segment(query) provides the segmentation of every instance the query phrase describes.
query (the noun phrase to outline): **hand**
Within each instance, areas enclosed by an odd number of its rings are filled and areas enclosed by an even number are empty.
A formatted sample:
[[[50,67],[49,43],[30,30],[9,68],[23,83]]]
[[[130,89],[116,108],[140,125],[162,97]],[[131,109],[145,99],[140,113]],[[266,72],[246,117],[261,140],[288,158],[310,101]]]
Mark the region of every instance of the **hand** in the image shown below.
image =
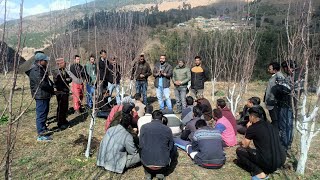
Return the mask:
[[[133,132],[137,134],[138,130],[137,128],[133,128]]]
[[[164,76],[168,75],[166,73],[162,73],[163,77]]]
[[[248,128],[253,124],[249,121],[246,126]]]
[[[144,78],[145,76],[146,75],[140,74],[140,78]]]

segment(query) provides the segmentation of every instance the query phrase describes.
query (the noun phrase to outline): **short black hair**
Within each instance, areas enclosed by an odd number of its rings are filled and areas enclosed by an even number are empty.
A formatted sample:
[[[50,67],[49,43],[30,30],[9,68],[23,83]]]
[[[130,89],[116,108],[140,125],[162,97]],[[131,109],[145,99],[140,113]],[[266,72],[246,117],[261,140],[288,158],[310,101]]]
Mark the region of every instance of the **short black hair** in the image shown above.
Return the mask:
[[[126,130],[132,123],[132,115],[131,114],[123,113],[122,112],[122,117],[120,121],[120,125],[122,125]]]
[[[136,93],[134,96],[135,101],[136,100],[140,100],[141,98],[141,94],[140,93]]]
[[[153,106],[151,105],[147,105],[145,108],[146,113],[151,114],[152,114],[153,110]]]
[[[197,59],[201,60],[201,57],[199,56],[195,56],[195,59]]]
[[[213,116],[219,119],[222,118],[222,111],[219,109],[214,109],[213,112]]]
[[[163,113],[159,110],[154,110],[156,111],[153,111],[152,115],[152,119],[162,120]]]
[[[256,117],[261,118],[263,113],[261,108],[259,107],[253,107],[248,110],[249,115],[252,115]]]
[[[90,58],[94,58],[96,57],[92,54],[91,53]]]
[[[106,50],[102,49],[100,52],[100,54],[105,53],[106,53]]]
[[[224,108],[226,105],[226,103],[224,99],[217,99],[217,106],[221,107],[219,108]]]
[[[75,60],[78,56],[80,59],[80,56],[79,55],[75,55],[74,58]]]
[[[284,61],[281,63],[281,67],[284,68],[288,67],[294,69],[297,67],[296,62],[291,60],[287,60],[289,61]]]
[[[248,99],[253,105],[259,105],[261,101],[259,97],[252,97]]]
[[[186,104],[189,105],[193,105],[194,101],[194,100],[192,96],[187,96],[186,99]]]
[[[280,64],[277,62],[273,62],[268,65],[273,67],[273,70],[280,71]]]
[[[196,130],[197,129],[207,126],[207,124],[205,120],[201,119],[199,120],[195,123]]]
[[[193,107],[193,111],[194,117],[201,117],[202,115],[202,108],[201,107],[197,105],[198,106]]]
[[[161,118],[163,124],[166,125],[168,124],[168,118],[166,116],[162,116],[162,120]]]

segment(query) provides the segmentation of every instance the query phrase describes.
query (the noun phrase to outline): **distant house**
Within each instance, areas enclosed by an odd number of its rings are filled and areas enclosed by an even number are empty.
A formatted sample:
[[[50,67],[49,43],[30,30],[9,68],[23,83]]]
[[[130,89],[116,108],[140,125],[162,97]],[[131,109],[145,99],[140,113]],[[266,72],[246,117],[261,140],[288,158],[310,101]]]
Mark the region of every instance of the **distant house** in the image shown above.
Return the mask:
[[[186,24],[184,23],[180,23],[176,26],[179,27],[186,27]]]

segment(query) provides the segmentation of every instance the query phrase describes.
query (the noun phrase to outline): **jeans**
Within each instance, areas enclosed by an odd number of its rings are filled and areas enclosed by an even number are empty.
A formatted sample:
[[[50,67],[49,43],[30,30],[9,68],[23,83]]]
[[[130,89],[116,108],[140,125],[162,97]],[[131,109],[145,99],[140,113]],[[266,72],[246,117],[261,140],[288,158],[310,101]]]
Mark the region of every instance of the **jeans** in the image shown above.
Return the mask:
[[[120,105],[121,104],[120,97],[120,85],[118,84],[113,84],[109,82],[108,83],[108,90],[110,94],[110,97],[108,99],[108,103],[110,103],[112,99],[112,95],[114,88],[116,91],[116,101],[117,105]]]
[[[159,105],[160,105],[160,110],[163,110],[164,109],[164,105],[163,96],[165,97],[166,104],[168,109],[171,110],[172,110],[172,105],[170,97],[170,89],[168,88],[159,87],[156,89],[156,93]]]
[[[269,110],[269,114],[272,122],[270,123],[272,124],[274,128],[279,129],[279,124],[278,115],[279,111],[278,113],[278,107],[274,106],[275,107],[271,110]]]
[[[270,173],[270,171],[266,171],[266,169],[267,168],[263,167],[261,159],[257,156],[257,153],[255,149],[246,148],[240,147],[239,146],[236,150],[237,158],[237,164],[241,166],[244,169],[250,172],[252,176],[254,176],[263,172],[268,173]]]
[[[282,144],[286,149],[287,151],[291,145],[293,138],[293,112],[291,108],[287,107],[281,107],[279,110],[279,114],[278,118],[279,122],[279,126],[280,140]]]
[[[56,96],[58,105],[57,110],[57,124],[59,128],[61,126],[69,123],[68,122],[66,119],[68,110],[69,98],[69,94],[67,92],[64,94],[57,94]]]
[[[36,99],[36,123],[37,131],[38,135],[42,135],[40,134],[47,130],[46,124],[47,118],[49,111],[49,107],[50,99]]]
[[[177,111],[180,112],[184,109],[186,108],[186,94],[187,88],[185,87],[176,87],[174,91],[176,100],[177,107]]]
[[[203,95],[204,89],[196,89],[198,90],[194,89],[191,89],[191,93],[190,94],[193,98],[197,98],[198,95]]]
[[[136,93],[140,93],[142,95],[143,99],[143,104],[147,105],[147,92],[148,82],[146,81],[141,81],[137,80],[136,83]]]
[[[87,91],[86,96],[86,100],[87,104],[90,109],[93,107],[93,98],[92,100],[95,89],[95,87],[93,85],[87,84],[86,85],[86,89]]]
[[[85,85],[81,84],[72,83],[72,94],[74,106],[74,110],[80,110],[81,104],[83,97],[84,86]]]

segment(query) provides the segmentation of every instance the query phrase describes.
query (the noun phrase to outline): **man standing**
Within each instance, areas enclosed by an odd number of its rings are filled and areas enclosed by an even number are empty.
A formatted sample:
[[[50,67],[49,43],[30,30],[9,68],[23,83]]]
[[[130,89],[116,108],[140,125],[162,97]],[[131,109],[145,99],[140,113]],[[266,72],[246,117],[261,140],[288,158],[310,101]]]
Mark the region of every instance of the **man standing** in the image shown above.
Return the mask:
[[[53,72],[53,76],[56,90],[57,90],[56,95],[58,107],[57,108],[57,124],[58,128],[63,129],[64,129],[68,128],[69,124],[69,123],[66,118],[67,118],[67,114],[69,106],[69,85],[72,81],[66,70],[66,63],[63,58],[60,58],[56,60],[56,62],[59,68]]]
[[[141,161],[144,167],[147,180],[148,179],[152,179],[152,175],[156,175],[157,179],[164,179],[164,175],[166,172],[169,166],[174,160],[176,157],[176,153],[177,149],[174,145],[171,129],[162,123],[163,113],[159,110],[157,110],[152,113],[153,120],[150,123],[144,124],[141,128],[139,139],[141,152],[140,153]]]
[[[87,82],[86,86],[87,94],[87,105],[91,110],[93,106],[93,98],[92,100],[94,93],[95,89],[97,69],[96,66],[95,59],[94,55],[91,55],[89,61],[85,66],[85,69],[87,77],[86,78]]]
[[[75,55],[74,64],[71,65],[70,70],[70,75],[72,79],[72,89],[73,103],[74,109],[78,115],[79,114],[81,113],[81,103],[83,99],[83,94],[84,90],[83,79],[85,76],[85,72],[83,67],[80,63],[80,57],[79,55]]]
[[[200,56],[196,56],[195,59],[195,65],[191,70],[191,96],[195,97],[199,94],[203,94],[204,87],[204,83],[209,80],[209,71],[202,65],[201,58]]]
[[[186,106],[186,95],[188,82],[190,81],[191,77],[191,73],[189,68],[187,67],[185,67],[185,63],[183,60],[179,60],[178,63],[178,65],[174,68],[173,72],[173,76],[172,79],[175,86],[175,91],[174,89],[176,99],[177,109],[177,113],[181,113],[184,108],[185,110]]]
[[[112,99],[112,95],[114,88],[116,91],[116,103],[119,105],[121,103],[120,98],[120,84],[121,76],[120,69],[120,65],[118,65],[116,61],[116,57],[111,58],[113,59],[107,61],[107,74],[108,74],[107,78],[108,86],[108,90],[110,94],[110,96],[108,99],[108,103],[110,103]]]
[[[143,53],[142,55],[141,53],[139,61],[134,64],[132,71],[131,80],[136,79],[136,93],[138,93],[142,94],[143,98],[143,102],[146,106],[147,104],[147,93],[148,81],[148,77],[152,74],[150,66],[146,61]]]
[[[276,79],[284,79],[284,77],[282,73],[280,71],[280,64],[277,62],[273,62],[269,64],[268,68],[268,72],[272,75],[270,79],[266,88],[264,99],[264,103],[266,104],[266,107],[269,111],[270,117],[272,121],[272,125],[276,128],[278,128],[279,127],[278,122],[278,113],[279,113],[278,109],[279,109],[276,103],[275,95],[273,91],[272,90],[273,88],[276,84]]]
[[[100,90],[100,94],[104,91],[102,90],[107,90],[108,88],[107,75],[108,77],[107,71],[108,73],[107,68],[107,57],[106,50],[101,50],[100,52],[99,69],[99,77],[100,83],[99,81]]]
[[[30,88],[32,97],[35,99],[36,103],[36,124],[38,136],[37,141],[49,141],[53,139],[51,137],[47,135],[48,130],[46,124],[49,108],[50,99],[54,92],[53,83],[49,78],[48,75],[47,70],[47,66],[49,59],[49,57],[44,54],[45,53],[40,53],[35,54],[35,62],[31,67],[30,69],[26,71],[26,73],[29,77],[30,83]]]
[[[160,106],[160,110],[164,110],[164,105],[163,96],[165,97],[167,109],[170,111],[172,111],[172,105],[170,97],[170,88],[169,90],[170,84],[170,79],[172,75],[172,66],[166,62],[166,55],[161,55],[160,58],[160,62],[156,63],[154,67],[153,74],[153,75],[155,78],[155,82],[154,84],[156,88],[156,91],[158,102]]]

